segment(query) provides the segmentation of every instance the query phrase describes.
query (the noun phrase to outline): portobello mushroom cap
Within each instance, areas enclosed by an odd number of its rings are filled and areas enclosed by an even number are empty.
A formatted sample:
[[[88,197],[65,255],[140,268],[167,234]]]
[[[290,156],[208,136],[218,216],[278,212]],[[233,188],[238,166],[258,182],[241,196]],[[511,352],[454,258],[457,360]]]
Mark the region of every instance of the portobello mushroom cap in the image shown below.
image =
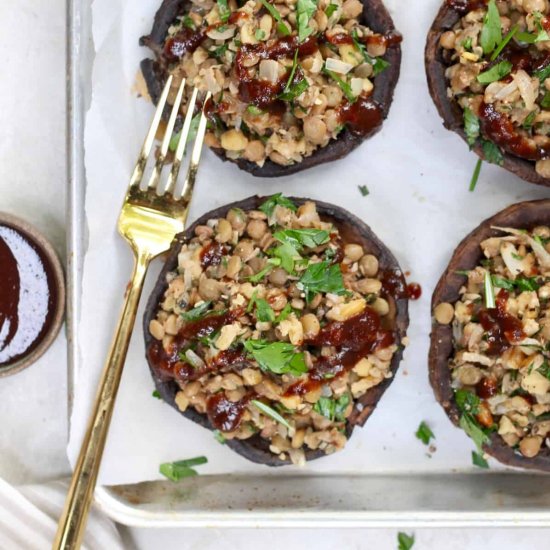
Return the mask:
[[[462,241],[456,249],[447,268],[440,279],[433,293],[431,306],[432,314],[432,327],[429,357],[429,372],[430,382],[436,397],[453,423],[458,427],[461,414],[454,397],[454,393],[451,383],[451,371],[449,367],[449,360],[454,352],[452,326],[439,324],[433,317],[433,312],[436,306],[444,302],[453,304],[459,300],[459,290],[464,283],[464,278],[457,271],[474,269],[484,257],[480,245],[483,240],[503,233],[492,228],[493,226],[529,229],[538,225],[547,225],[550,221],[550,200],[539,200],[514,204],[483,222]],[[544,447],[535,458],[526,458],[507,445],[498,433],[490,433],[490,443],[482,446],[484,451],[506,465],[550,472],[550,449]]]
[[[184,232],[176,236],[169,252],[165,263],[146,306],[143,322],[146,356],[156,387],[161,397],[185,417],[210,430],[214,430],[206,414],[202,414],[191,408],[181,413],[175,402],[175,397],[180,388],[175,381],[164,379],[158,376],[153,365],[148,357],[147,351],[154,341],[149,329],[150,321],[154,319],[167,287],[166,274],[177,269],[178,257],[182,244],[191,239],[197,226],[206,224],[209,219],[225,217],[232,208],[239,208],[245,211],[257,209],[268,197],[253,196],[246,199],[229,204],[208,212],[202,216]],[[362,245],[366,253],[373,254],[378,258],[380,271],[402,271],[396,259],[390,251],[364,222],[344,209],[331,204],[315,201],[321,219],[331,221],[338,229],[344,241],[358,243]],[[355,426],[363,426],[376,407],[380,399],[394,378],[403,355],[403,342],[409,322],[407,298],[400,297],[395,299],[394,342],[398,348],[394,354],[390,366],[392,377],[384,379],[380,384],[370,389],[362,396],[354,401],[354,406],[346,424],[346,436],[349,440]],[[246,440],[226,440],[226,445],[233,450],[251,461],[269,466],[279,466],[292,463],[288,460],[281,460],[269,450],[269,442],[257,434]],[[305,460],[310,461],[326,455],[322,450],[305,450]],[[305,203],[309,199],[289,197],[297,206]]]
[[[444,127],[458,134],[467,143],[464,127],[463,112],[457,102],[449,98],[447,94],[448,83],[445,74],[448,65],[443,58],[442,49],[439,43],[442,33],[453,28],[463,15],[445,0],[442,5],[429,31],[425,51],[425,67],[429,90],[430,94],[443,121]],[[503,157],[502,167],[528,182],[545,186],[550,186],[550,180],[538,174],[535,169],[535,163],[502,151]],[[471,149],[482,159],[486,161],[480,139],[479,138]]]
[[[212,148],[213,152],[223,160],[235,163],[242,169],[257,177],[272,177],[287,176],[317,165],[343,158],[357,147],[366,139],[379,131],[381,124],[366,135],[354,135],[346,128],[340,133],[337,139],[331,140],[327,146],[318,149],[300,162],[285,166],[277,164],[267,159],[262,167],[243,158],[234,160],[227,158],[222,148]],[[380,108],[383,120],[387,118],[400,72],[401,56],[401,44],[391,44],[382,58],[389,62],[390,66],[373,79],[374,89],[371,97]],[[169,29],[177,17],[189,9],[190,0],[164,0],[155,17],[151,34],[140,38],[140,45],[149,47],[157,55],[161,52]],[[375,32],[383,34],[396,31],[392,18],[381,0],[363,0],[363,13],[359,20]],[[141,61],[141,70],[153,103],[157,104],[167,78],[165,70],[159,61],[148,58]]]

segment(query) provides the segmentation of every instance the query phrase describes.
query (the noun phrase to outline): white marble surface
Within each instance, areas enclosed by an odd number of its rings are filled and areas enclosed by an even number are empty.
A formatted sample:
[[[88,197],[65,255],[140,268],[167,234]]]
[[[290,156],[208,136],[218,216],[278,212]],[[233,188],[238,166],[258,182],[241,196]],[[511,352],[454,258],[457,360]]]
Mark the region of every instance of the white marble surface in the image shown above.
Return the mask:
[[[65,96],[65,1],[20,0],[16,3],[0,2],[0,51],[3,60],[0,119],[0,210],[20,215],[40,228],[52,241],[64,258],[65,122],[64,112]],[[0,379],[0,476],[15,484],[39,481],[69,475],[69,468],[65,453],[66,435],[66,382],[65,337],[62,333],[55,344],[35,366],[11,378]],[[173,549],[228,550],[248,548],[302,548],[311,546],[319,550],[343,548],[350,549],[371,548],[377,550],[395,549],[398,526],[393,530],[366,530],[330,531],[321,529],[298,532],[290,530],[183,530],[123,529],[128,548],[169,550]],[[416,530],[416,549],[492,549],[547,549],[550,530],[537,529],[491,530],[423,530]]]

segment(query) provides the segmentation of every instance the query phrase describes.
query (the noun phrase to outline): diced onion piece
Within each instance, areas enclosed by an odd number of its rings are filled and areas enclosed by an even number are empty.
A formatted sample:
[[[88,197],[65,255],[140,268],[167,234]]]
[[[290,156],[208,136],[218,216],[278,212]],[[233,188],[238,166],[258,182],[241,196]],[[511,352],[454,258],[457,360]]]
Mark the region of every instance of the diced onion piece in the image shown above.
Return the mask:
[[[523,99],[525,103],[525,108],[529,111],[534,110],[535,103],[538,93],[538,86],[535,85],[528,74],[523,70],[518,70],[513,76],[514,82],[516,82],[518,88]]]
[[[208,37],[214,40],[226,40],[231,38],[235,35],[236,27],[234,26],[228,26],[226,29],[220,32],[219,30],[215,29],[210,30],[206,33]]]
[[[503,87],[494,95],[494,99],[496,100],[500,100],[504,99],[513,93],[518,87],[517,83],[514,79],[512,82],[508,84]]]
[[[361,94],[363,87],[363,79],[359,78],[352,78],[350,82],[351,89],[354,96],[358,96]]]
[[[199,368],[204,367],[205,363],[204,362],[193,350],[189,349],[185,352],[185,356],[191,365],[195,368]]]
[[[278,71],[279,65],[277,61],[273,60],[261,60],[259,67],[259,75],[260,79],[264,79],[269,81],[272,83],[276,83],[278,79]]]
[[[212,67],[209,67],[204,73],[204,80],[208,90],[210,92],[213,94],[217,94],[221,91],[221,87],[217,81],[214,74]]]
[[[353,69],[353,65],[349,63],[344,62],[338,59],[331,58],[327,58],[325,62],[326,69],[337,73],[345,75],[351,70]]]
[[[503,260],[510,273],[512,279],[515,279],[527,266],[525,259],[518,259],[518,251],[512,243],[508,242],[503,242],[501,245],[500,252]]]
[[[546,268],[550,268],[550,255],[542,245],[528,234],[523,231],[519,230],[515,228],[492,226],[492,228],[518,236],[524,238],[529,244],[533,250],[538,260],[542,267]]]

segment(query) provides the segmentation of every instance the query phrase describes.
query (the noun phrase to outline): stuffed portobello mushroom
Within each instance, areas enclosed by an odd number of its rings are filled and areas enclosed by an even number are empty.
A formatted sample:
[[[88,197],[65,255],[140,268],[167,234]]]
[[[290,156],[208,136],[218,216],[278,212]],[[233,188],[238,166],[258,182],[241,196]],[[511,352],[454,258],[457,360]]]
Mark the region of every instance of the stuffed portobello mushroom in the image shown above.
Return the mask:
[[[186,417],[213,431],[233,450],[255,462],[273,466],[291,463],[298,465],[344,448],[355,426],[365,424],[395,374],[402,356],[408,322],[406,289],[403,276],[395,258],[364,223],[341,208],[327,204],[277,195],[269,198],[253,197],[207,213],[176,239],[147,307],[144,323],[147,361],[161,397]]]
[[[446,127],[458,133],[483,160],[500,165],[527,181],[546,186],[550,185],[550,5],[546,0],[446,0],[440,10],[429,33],[426,48],[426,69],[430,92]]]
[[[484,222],[459,245],[435,290],[432,302],[433,321],[429,362],[431,383],[437,398],[453,422],[463,428],[482,450],[505,464],[550,472],[550,199],[516,204]]]
[[[140,65],[152,100],[156,104],[169,73],[174,76],[174,95],[183,78],[187,78],[189,94],[192,86],[213,93],[205,107],[210,122],[205,141],[221,159],[231,161],[255,176],[270,177],[288,175],[312,166],[341,158],[378,130],[387,116],[400,70],[401,38],[381,0],[242,0],[164,0],[156,16],[152,32],[139,42],[154,52],[154,59],[145,59]]]

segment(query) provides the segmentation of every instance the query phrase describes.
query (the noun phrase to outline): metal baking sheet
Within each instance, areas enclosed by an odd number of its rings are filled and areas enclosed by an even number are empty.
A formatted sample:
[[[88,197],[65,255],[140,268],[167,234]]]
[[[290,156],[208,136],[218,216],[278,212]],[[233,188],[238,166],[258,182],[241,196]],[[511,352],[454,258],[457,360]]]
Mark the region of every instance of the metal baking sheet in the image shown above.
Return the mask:
[[[176,484],[159,481],[96,488],[96,500],[106,513],[121,523],[139,526],[276,526],[287,527],[320,526],[326,527],[393,526],[550,526],[550,477],[523,473],[479,472],[468,474],[449,471],[444,473],[390,473],[351,475],[305,475],[301,476],[223,475],[203,476]],[[91,97],[91,77],[93,62],[93,45],[91,41],[91,0],[68,0],[68,141],[69,173],[68,208],[68,247],[69,405],[70,409],[80,356],[77,328],[80,314],[82,264],[86,248],[86,223],[84,213],[84,195],[86,180],[84,164],[83,133],[86,109]],[[405,63],[409,44],[405,40]]]

